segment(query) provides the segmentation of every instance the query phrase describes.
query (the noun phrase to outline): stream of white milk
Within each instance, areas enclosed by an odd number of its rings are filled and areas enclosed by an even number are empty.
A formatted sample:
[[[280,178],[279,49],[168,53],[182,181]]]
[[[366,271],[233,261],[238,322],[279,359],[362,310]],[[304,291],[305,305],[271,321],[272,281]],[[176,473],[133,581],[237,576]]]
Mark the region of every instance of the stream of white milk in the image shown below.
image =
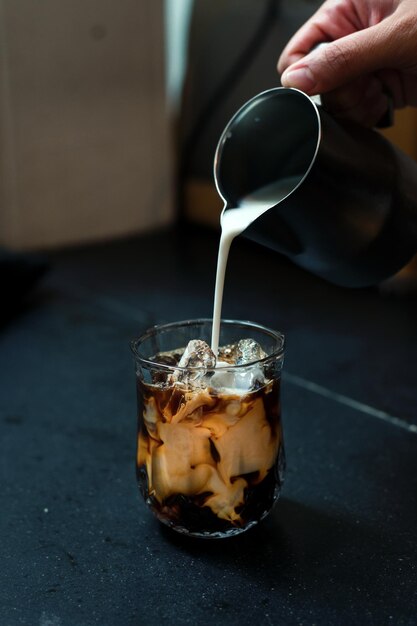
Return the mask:
[[[216,356],[218,352],[221,315],[225,274],[230,247],[234,238],[240,234],[256,219],[290,193],[297,185],[300,179],[296,177],[292,177],[273,184],[260,190],[254,194],[246,197],[239,207],[226,210],[221,214],[221,234],[218,255],[216,276],[212,331],[211,348]]]
[[[258,217],[269,207],[254,207],[243,207],[230,209],[222,213],[221,222],[221,234],[219,246],[217,265],[214,302],[211,348],[216,356],[218,352],[220,328],[221,313],[225,275],[228,257],[231,244],[234,238],[241,233]]]

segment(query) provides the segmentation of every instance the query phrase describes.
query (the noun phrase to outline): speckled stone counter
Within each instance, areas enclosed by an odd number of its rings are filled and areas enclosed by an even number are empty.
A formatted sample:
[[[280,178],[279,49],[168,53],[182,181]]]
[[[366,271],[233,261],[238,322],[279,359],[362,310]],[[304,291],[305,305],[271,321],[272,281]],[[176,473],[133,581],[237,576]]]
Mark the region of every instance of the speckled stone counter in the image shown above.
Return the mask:
[[[211,315],[217,245],[216,234],[192,229],[189,233],[163,232],[115,243],[64,251],[51,256],[51,269],[25,308],[2,328],[0,340],[1,517],[0,624],[36,626],[143,625],[153,624],[242,625],[342,624],[417,625],[417,367],[417,299],[384,298],[374,290],[346,290],[328,284],[290,265],[286,260],[243,240],[233,244],[225,291],[224,316],[261,322],[286,333],[287,346],[283,392],[283,415],[288,468],[282,497],[271,515],[259,527],[233,539],[208,541],[187,539],[161,526],[150,514],[139,496],[134,473],[136,409],[134,372],[127,341],[153,323]]]

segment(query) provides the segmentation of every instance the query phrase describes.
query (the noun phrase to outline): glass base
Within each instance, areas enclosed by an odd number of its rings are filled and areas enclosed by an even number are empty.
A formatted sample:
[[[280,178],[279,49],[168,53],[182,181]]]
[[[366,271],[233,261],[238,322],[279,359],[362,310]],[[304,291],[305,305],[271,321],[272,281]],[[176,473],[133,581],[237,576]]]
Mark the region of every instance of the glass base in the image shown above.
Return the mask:
[[[279,498],[281,491],[281,486],[276,485],[272,503],[269,508],[260,515],[258,519],[249,521],[243,526],[230,526],[227,528],[220,530],[192,530],[186,527],[176,523],[160,514],[152,504],[151,499],[147,499],[146,502],[161,523],[179,534],[191,537],[206,539],[222,539],[239,535],[244,533],[258,524],[270,514]]]

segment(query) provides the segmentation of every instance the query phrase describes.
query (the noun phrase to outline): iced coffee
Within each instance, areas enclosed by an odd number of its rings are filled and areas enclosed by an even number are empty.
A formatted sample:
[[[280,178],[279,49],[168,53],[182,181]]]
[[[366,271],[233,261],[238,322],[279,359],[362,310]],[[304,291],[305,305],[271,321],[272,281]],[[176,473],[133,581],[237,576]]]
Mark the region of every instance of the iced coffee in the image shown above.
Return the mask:
[[[280,492],[285,464],[280,409],[280,378],[283,356],[283,336],[258,326],[247,323],[224,322],[221,327],[226,340],[233,341],[221,343],[216,356],[211,350],[206,340],[188,337],[208,336],[210,320],[155,327],[145,338],[134,343],[137,378],[138,414],[137,479],[145,501],[160,520],[180,532],[203,537],[222,537],[240,533],[258,522],[270,511]]]

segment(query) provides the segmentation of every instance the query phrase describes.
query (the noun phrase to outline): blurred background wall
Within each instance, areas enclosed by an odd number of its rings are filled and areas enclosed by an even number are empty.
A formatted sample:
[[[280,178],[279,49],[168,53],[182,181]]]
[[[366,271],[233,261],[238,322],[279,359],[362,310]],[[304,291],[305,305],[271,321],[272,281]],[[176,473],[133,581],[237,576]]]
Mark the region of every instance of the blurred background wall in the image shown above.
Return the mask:
[[[164,2],[159,0],[0,0],[0,243],[13,248],[39,248],[121,236],[164,224],[173,219],[172,197],[171,151],[165,95],[164,50]]]

